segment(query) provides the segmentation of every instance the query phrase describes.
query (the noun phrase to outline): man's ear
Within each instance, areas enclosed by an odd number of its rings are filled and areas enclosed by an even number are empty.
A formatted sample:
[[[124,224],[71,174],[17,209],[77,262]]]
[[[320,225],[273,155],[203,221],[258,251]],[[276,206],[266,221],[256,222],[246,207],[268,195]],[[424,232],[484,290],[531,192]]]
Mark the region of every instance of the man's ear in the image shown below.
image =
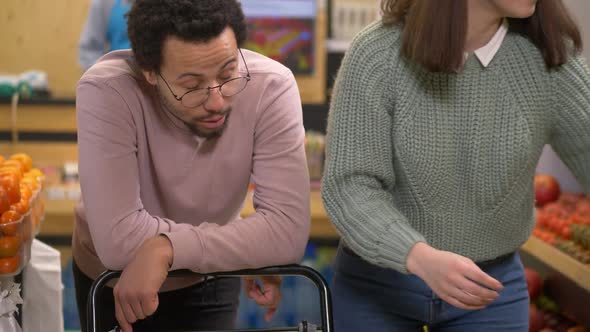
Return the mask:
[[[152,85],[156,86],[157,84],[157,76],[156,72],[152,70],[148,71],[146,70],[142,70],[142,72],[147,82]]]

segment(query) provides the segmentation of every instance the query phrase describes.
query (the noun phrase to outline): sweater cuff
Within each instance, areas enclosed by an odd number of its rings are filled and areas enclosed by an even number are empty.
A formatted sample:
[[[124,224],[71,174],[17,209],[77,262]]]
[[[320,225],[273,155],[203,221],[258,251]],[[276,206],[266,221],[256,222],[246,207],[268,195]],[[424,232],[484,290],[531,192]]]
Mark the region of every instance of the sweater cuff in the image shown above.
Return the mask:
[[[376,247],[376,256],[377,264],[383,266],[391,268],[405,274],[409,274],[406,262],[410,251],[414,246],[416,244],[420,242],[427,243],[426,238],[419,233],[412,230],[404,229],[403,231],[396,227],[396,236],[392,236],[388,238],[396,238],[400,240],[396,242],[392,241],[378,243]],[[392,230],[390,226],[386,230],[385,234],[391,234]]]
[[[172,245],[173,251],[173,261],[170,270],[189,269],[199,273],[198,268],[201,264],[204,250],[201,239],[198,233],[193,230],[189,231],[160,233],[169,239]]]

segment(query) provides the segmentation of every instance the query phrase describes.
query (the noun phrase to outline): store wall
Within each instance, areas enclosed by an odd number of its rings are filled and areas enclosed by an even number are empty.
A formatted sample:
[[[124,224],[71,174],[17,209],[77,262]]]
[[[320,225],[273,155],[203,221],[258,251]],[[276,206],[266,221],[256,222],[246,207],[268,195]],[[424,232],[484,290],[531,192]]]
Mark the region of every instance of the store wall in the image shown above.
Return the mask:
[[[539,173],[550,174],[556,177],[560,184],[563,191],[580,192],[583,190],[582,189],[572,174],[551,148],[546,146],[538,166],[537,171]],[[590,1],[586,0],[564,0],[570,11],[573,15],[582,32],[584,44],[584,55],[590,64],[590,21],[588,18],[590,15]]]
[[[588,60],[590,57],[590,1],[586,0],[564,0],[564,1],[575,18],[577,23],[580,27],[582,31],[583,35],[583,39],[585,47],[584,54]]]
[[[2,0],[0,7],[0,64],[0,74],[9,74],[14,75],[30,70],[40,70],[48,73],[49,87],[54,94],[61,97],[69,97],[74,96],[76,82],[82,74],[77,62],[77,51],[79,36],[85,21],[90,0]]]

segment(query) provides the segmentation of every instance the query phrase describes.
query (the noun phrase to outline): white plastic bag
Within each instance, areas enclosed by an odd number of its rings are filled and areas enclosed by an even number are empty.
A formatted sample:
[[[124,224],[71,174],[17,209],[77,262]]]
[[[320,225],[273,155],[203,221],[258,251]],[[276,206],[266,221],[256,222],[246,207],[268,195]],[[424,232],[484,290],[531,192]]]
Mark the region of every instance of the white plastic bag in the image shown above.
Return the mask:
[[[5,332],[22,332],[21,328],[13,315],[18,311],[17,305],[24,303],[20,295],[20,285],[4,279],[1,286],[2,290],[0,292],[0,331]]]
[[[24,270],[23,277],[23,296],[24,300],[22,317],[23,329],[24,332],[64,332],[63,312],[63,286],[61,278],[61,264],[59,251],[35,239],[32,243],[31,258]],[[0,331],[4,331],[1,327]]]

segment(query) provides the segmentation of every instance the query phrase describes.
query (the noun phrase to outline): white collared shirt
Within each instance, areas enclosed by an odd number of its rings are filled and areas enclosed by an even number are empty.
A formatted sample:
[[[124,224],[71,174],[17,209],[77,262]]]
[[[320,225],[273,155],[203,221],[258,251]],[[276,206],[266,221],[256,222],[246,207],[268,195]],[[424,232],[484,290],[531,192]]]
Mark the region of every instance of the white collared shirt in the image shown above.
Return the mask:
[[[473,52],[483,66],[486,67],[489,65],[500,48],[503,41],[508,31],[508,20],[504,19],[498,30],[492,38],[487,44]],[[465,54],[465,60],[468,57],[468,53]]]

